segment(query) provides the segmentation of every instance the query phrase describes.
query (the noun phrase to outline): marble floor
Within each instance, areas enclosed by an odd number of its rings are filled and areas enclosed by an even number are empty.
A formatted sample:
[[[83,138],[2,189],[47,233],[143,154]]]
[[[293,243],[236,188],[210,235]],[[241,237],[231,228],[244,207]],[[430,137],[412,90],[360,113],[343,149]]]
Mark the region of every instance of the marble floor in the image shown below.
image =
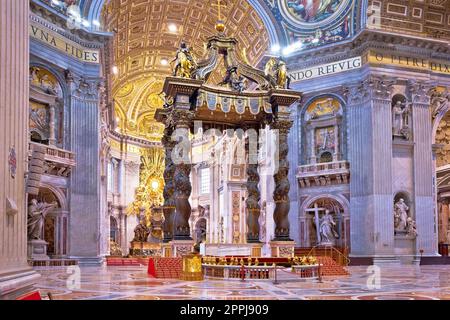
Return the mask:
[[[450,299],[450,266],[400,266],[382,267],[378,269],[363,267],[349,267],[350,276],[334,278],[330,277],[324,278],[322,282],[315,280],[303,280],[286,270],[279,271],[277,285],[270,281],[239,281],[234,280],[224,281],[209,280],[201,282],[186,282],[174,280],[155,279],[148,276],[144,267],[85,267],[78,269],[56,268],[35,268],[42,276],[36,287],[45,298],[50,291],[54,300],[70,300],[74,299],[89,300],[206,300],[214,299],[239,300],[327,300],[331,299],[382,300],[409,300]]]

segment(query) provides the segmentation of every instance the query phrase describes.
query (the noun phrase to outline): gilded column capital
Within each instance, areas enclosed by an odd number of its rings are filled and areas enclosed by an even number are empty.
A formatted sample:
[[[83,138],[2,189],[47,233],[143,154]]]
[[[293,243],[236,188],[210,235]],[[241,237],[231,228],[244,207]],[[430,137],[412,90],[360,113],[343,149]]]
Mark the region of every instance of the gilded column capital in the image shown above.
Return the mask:
[[[195,117],[195,112],[188,110],[182,110],[174,108],[168,113],[166,121],[166,126],[169,126],[173,128],[190,128],[192,124]]]
[[[277,119],[269,126],[274,130],[279,130],[280,134],[288,134],[293,125],[293,121],[291,120],[283,120]]]

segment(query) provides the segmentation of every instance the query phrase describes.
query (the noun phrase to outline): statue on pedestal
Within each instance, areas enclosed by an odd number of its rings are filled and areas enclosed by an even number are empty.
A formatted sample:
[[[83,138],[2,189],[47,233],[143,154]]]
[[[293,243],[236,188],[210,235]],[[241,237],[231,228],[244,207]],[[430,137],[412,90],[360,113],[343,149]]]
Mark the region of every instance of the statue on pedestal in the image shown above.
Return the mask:
[[[151,230],[147,227],[145,219],[142,219],[139,224],[138,224],[134,230],[135,236],[133,240],[133,242],[147,242],[149,234],[150,234]]]
[[[31,204],[28,209],[28,219],[27,223],[28,239],[31,240],[42,240],[43,227],[46,215],[57,206],[56,202],[49,204],[43,202],[39,202],[35,199],[31,199]]]
[[[179,76],[185,78],[191,78],[192,73],[195,69],[196,63],[191,50],[185,42],[181,42],[180,47],[176,54],[176,58],[170,63],[175,63],[175,67],[174,69],[173,76]]]
[[[287,74],[287,68],[286,64],[282,59],[273,57],[266,63],[264,72],[266,77],[273,86],[278,89],[288,89],[289,85],[290,79]]]
[[[330,214],[329,210],[325,210],[325,215],[321,218],[319,227],[321,239],[320,244],[335,244],[335,240],[339,238],[339,235],[335,229],[336,225],[332,215]]]

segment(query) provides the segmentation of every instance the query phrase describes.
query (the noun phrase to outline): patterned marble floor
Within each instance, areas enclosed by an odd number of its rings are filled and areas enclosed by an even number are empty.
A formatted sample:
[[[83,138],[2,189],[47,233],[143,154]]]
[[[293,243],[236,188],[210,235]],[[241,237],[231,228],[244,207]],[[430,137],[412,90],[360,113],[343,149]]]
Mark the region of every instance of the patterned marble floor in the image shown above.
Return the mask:
[[[155,279],[148,276],[146,272],[146,267],[88,267],[80,268],[79,278],[75,270],[64,268],[35,268],[42,276],[36,287],[44,297],[50,292],[55,300],[172,300],[208,300],[212,299],[231,300],[320,300],[328,299],[339,300],[355,299],[360,300],[409,300],[450,299],[450,266],[396,266],[394,267],[382,267],[376,270],[365,267],[349,267],[350,276],[335,278],[329,277],[323,279],[322,283],[316,280],[303,280],[292,274],[287,270],[280,271],[277,285],[270,281],[217,281],[189,282]]]

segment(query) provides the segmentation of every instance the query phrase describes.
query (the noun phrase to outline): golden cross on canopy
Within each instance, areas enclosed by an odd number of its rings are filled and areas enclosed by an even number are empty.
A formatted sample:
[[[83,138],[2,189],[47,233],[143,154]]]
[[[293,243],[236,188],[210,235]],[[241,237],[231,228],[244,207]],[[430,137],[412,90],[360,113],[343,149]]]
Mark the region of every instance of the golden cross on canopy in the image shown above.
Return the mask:
[[[217,4],[213,4],[211,5],[218,8],[218,20],[220,21],[222,20],[221,11],[222,8],[226,8],[227,7],[225,3],[222,4],[222,1],[224,0],[216,0],[217,2]]]

